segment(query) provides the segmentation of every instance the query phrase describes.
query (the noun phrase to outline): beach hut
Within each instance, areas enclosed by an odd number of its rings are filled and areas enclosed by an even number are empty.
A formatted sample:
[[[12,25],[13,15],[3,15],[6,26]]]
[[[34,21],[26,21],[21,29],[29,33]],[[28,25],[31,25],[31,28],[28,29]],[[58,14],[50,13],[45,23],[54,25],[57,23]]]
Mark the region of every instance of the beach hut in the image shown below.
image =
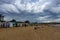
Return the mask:
[[[13,27],[13,23],[12,22],[8,22],[10,23],[10,27]]]
[[[17,23],[15,19],[14,19],[10,21],[10,27],[17,27]]]
[[[17,22],[13,22],[13,26],[16,27],[17,27]]]
[[[29,25],[30,23],[28,20],[24,22],[24,26],[27,27],[31,25]]]
[[[1,22],[1,28],[5,28],[6,26],[5,27],[5,22]]]
[[[7,28],[11,26],[10,25],[9,22],[6,22],[6,26]]]
[[[9,22],[3,22],[2,25],[3,28],[8,28],[10,26]]]
[[[0,22],[0,29],[2,26],[2,22]]]
[[[17,22],[17,27],[23,27],[23,22],[19,22],[21,21]]]
[[[5,21],[0,21],[0,26],[1,28],[6,27],[4,25]]]
[[[0,16],[0,21],[4,21],[4,17],[1,13]]]
[[[0,27],[4,26],[3,25],[4,19],[4,17],[1,13],[0,16]]]

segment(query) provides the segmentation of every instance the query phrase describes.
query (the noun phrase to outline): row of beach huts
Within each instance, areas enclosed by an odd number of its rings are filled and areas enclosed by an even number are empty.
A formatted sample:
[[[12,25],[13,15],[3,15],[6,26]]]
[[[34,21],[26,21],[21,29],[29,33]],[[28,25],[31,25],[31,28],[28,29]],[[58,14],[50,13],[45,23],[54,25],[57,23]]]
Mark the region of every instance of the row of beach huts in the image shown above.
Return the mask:
[[[31,25],[29,23],[21,22],[11,21],[7,22],[3,21],[0,21],[0,28],[4,28],[13,27],[25,27]]]
[[[7,22],[7,21],[4,20],[4,17],[1,13],[0,16],[0,28],[3,27],[1,28],[12,27],[21,27],[29,25],[29,23],[27,22],[22,22],[14,20],[16,19],[12,19],[12,20]]]

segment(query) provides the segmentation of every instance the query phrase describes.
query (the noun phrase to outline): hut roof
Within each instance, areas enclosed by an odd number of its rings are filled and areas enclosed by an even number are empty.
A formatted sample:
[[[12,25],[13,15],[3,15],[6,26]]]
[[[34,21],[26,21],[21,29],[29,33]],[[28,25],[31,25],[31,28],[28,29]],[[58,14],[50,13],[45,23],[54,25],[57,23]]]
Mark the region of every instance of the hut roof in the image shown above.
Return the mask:
[[[5,21],[1,21],[0,19],[0,22],[7,22]]]
[[[14,19],[9,22],[16,22],[16,20]]]
[[[17,21],[17,23],[23,23],[25,22]]]
[[[24,22],[26,23],[31,23],[28,21],[28,20]]]

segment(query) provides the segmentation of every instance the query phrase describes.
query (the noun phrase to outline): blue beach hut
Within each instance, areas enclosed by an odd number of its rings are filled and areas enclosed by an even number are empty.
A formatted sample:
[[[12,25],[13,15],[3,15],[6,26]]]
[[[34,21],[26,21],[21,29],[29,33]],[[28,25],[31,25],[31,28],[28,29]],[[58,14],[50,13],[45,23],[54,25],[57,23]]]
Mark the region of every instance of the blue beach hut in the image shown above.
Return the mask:
[[[14,19],[10,21],[10,27],[17,27],[17,24],[16,19],[15,21]]]

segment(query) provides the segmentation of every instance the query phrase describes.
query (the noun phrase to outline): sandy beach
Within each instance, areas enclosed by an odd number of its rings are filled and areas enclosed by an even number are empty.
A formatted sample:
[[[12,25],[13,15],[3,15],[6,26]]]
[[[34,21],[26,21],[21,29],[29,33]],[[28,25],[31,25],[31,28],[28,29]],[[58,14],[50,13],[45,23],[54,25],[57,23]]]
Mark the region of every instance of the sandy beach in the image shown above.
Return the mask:
[[[51,27],[45,26],[43,27],[39,27],[39,28],[35,30],[34,27],[20,27],[8,28],[0,28],[0,40],[60,40],[60,28]]]

